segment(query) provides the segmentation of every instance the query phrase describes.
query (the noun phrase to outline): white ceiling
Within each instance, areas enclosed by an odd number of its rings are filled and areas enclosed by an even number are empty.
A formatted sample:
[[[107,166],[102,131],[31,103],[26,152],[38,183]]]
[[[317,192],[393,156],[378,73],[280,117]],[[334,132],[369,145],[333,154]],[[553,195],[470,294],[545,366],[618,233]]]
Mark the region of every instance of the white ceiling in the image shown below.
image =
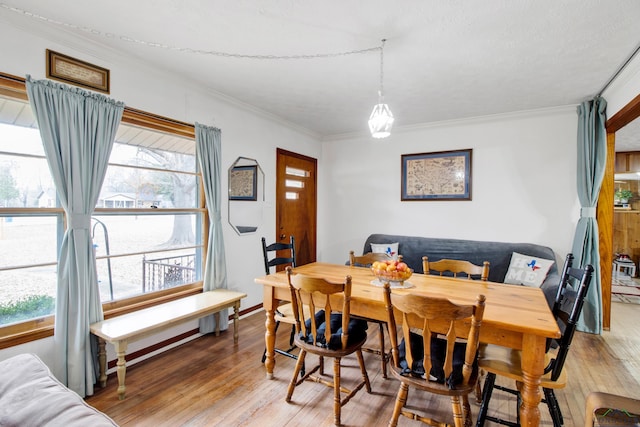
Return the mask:
[[[224,52],[234,55],[316,56],[375,48],[386,38],[384,76],[385,97],[396,118],[395,129],[439,121],[577,104],[597,94],[640,44],[640,0],[335,0],[313,1],[303,0],[135,0],[0,0],[0,22],[48,34],[48,38],[77,49],[80,44],[69,45],[69,35],[93,41],[97,53],[104,50],[134,58],[203,86],[210,91],[258,109],[325,139],[367,132],[366,121],[377,99],[381,51],[307,59],[260,59],[219,56],[210,52]],[[85,61],[95,62],[88,51]]]

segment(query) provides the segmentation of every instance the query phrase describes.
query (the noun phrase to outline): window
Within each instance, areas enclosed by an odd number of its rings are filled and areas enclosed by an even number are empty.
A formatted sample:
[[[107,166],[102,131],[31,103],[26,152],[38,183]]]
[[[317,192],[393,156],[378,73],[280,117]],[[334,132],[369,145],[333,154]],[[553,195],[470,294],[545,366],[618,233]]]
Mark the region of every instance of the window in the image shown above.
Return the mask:
[[[93,218],[92,227],[102,301],[111,301],[195,282],[201,279],[202,239],[202,216],[199,186],[200,180],[196,171],[195,140],[121,123],[112,151],[106,176]]]
[[[26,101],[0,97],[0,251],[3,255],[0,259],[0,326],[52,314],[54,309],[56,288],[56,260],[61,238],[64,216],[63,210],[57,207],[53,184],[38,131],[35,127],[35,120]]]
[[[106,175],[91,223],[101,299],[106,308],[126,309],[127,302],[153,298],[154,295],[181,292],[201,286],[204,232],[207,213],[201,196],[200,177],[197,167],[193,126],[127,108],[124,115],[112,150]],[[57,257],[64,232],[65,214],[59,203],[30,106],[26,100],[7,95],[2,89],[2,78],[0,74],[0,250],[3,256],[0,260],[0,338],[18,330],[29,330],[28,322],[54,314],[57,280]]]

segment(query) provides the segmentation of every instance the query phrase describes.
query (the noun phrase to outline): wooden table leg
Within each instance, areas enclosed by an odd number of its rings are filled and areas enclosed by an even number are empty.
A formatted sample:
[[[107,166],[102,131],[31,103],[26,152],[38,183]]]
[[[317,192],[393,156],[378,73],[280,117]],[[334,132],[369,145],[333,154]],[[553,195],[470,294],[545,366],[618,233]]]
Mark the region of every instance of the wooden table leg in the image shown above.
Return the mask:
[[[522,427],[538,427],[540,422],[540,414],[539,405],[541,398],[540,383],[544,368],[545,349],[546,339],[543,337],[532,335],[526,335],[523,337],[522,364],[523,377],[522,396],[522,405],[520,409],[520,419]]]
[[[264,286],[264,296],[263,305],[266,311],[265,334],[266,358],[265,362],[266,372],[266,379],[273,379],[273,373],[275,365],[275,312],[274,308],[277,306],[277,302],[274,300],[273,289],[271,286]]]
[[[125,340],[115,342],[115,348],[117,356],[117,369],[118,387],[117,391],[119,400],[123,400],[125,397],[125,391],[126,389],[125,385],[126,369],[126,360],[125,358],[127,346],[127,341]]]
[[[107,380],[106,367],[106,343],[104,339],[98,337],[98,347],[99,369],[100,373],[99,380],[100,385],[102,388],[106,387]]]
[[[240,301],[237,301],[234,305],[234,344],[238,344],[239,332],[239,317]]]

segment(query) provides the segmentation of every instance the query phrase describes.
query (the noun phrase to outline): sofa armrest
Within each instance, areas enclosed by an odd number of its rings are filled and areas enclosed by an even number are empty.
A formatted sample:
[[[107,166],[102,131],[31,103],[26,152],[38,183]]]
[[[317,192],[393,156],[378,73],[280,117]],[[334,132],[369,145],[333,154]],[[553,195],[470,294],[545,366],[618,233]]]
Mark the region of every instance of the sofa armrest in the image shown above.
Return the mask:
[[[89,405],[76,393],[69,389],[57,380],[46,365],[36,356],[32,354],[20,354],[0,362],[0,425],[25,426],[42,426],[46,425],[72,427],[117,427],[116,423],[106,415]]]
[[[603,425],[636,426],[640,418],[640,400],[634,398],[599,392],[591,392],[587,397],[585,407],[585,427],[592,427],[602,425],[600,422],[607,423]]]

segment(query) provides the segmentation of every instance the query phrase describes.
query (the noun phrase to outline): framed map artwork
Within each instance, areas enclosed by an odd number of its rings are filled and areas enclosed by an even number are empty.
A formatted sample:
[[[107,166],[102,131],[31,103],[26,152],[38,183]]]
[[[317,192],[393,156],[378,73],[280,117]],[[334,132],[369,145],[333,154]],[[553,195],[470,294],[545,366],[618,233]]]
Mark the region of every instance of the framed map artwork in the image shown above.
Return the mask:
[[[236,166],[231,169],[229,173],[229,200],[236,200],[257,201],[257,165],[249,165],[247,166]]]
[[[455,200],[471,200],[471,182],[472,149],[463,150],[401,155],[401,201]]]

